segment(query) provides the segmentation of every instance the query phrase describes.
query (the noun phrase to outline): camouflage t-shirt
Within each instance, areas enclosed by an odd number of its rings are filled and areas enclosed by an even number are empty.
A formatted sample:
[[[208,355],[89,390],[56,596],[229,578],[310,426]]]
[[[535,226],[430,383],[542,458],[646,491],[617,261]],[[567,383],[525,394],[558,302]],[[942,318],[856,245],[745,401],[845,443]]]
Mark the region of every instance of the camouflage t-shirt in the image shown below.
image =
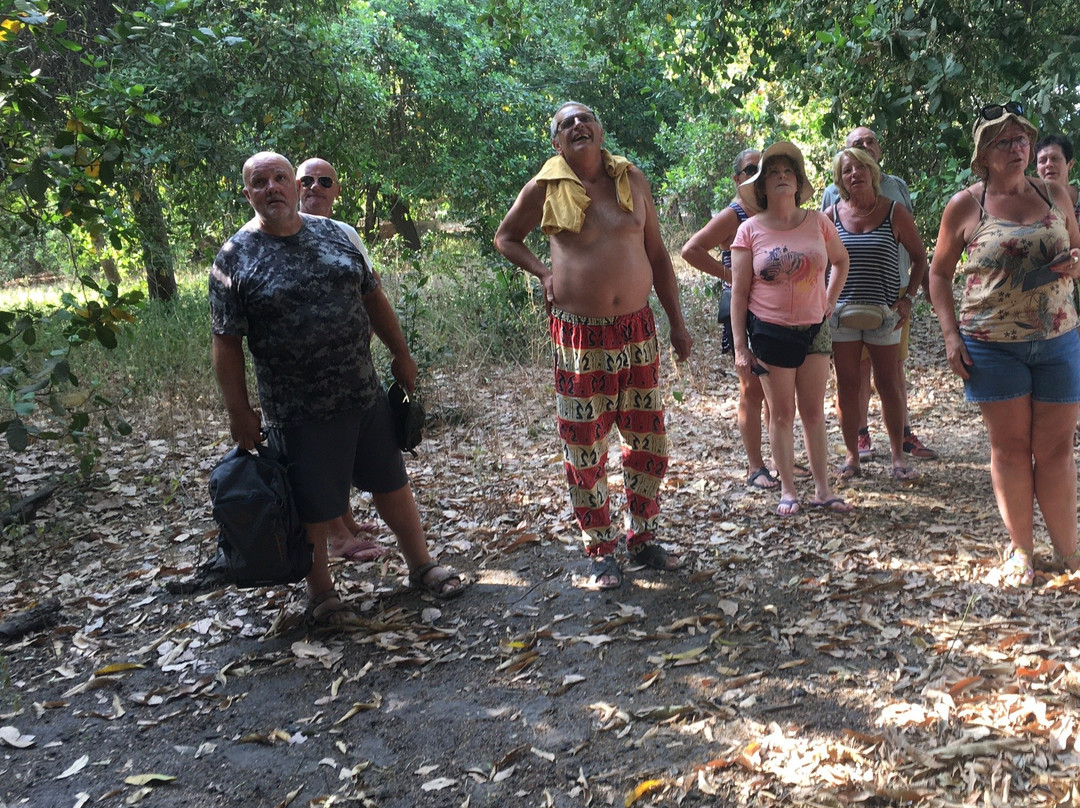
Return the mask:
[[[302,214],[305,223],[297,234],[286,237],[268,235],[250,223],[227,241],[218,253],[210,273],[209,294],[213,334],[245,336],[254,362],[260,404],[265,425],[277,427],[300,422],[322,421],[350,412],[372,409],[379,386],[369,349],[371,327],[362,296],[379,288],[369,263],[332,220]]]

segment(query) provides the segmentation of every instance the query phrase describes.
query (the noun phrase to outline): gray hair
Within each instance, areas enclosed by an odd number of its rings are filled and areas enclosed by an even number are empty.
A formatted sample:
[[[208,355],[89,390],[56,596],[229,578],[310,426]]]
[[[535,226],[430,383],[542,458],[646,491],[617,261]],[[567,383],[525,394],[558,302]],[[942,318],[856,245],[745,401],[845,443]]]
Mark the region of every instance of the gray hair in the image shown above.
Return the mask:
[[[579,107],[591,113],[596,120],[598,125],[603,129],[603,125],[599,116],[592,108],[585,104],[577,101],[570,100],[562,103],[555,111],[552,116],[550,123],[550,137],[554,140],[557,130],[557,126],[556,122],[559,112],[568,107],[573,106]]]

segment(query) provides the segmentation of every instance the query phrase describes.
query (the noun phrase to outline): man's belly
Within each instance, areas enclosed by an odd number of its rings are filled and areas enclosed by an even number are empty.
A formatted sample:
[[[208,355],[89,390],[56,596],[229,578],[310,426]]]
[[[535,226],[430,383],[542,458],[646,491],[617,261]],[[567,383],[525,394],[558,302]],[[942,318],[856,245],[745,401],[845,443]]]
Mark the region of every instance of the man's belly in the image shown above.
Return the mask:
[[[623,258],[618,263],[608,262],[602,264],[598,261],[588,265],[575,264],[570,267],[556,269],[554,273],[554,305],[567,312],[590,317],[609,317],[638,311],[646,305],[652,288],[652,269],[648,261],[627,263]]]

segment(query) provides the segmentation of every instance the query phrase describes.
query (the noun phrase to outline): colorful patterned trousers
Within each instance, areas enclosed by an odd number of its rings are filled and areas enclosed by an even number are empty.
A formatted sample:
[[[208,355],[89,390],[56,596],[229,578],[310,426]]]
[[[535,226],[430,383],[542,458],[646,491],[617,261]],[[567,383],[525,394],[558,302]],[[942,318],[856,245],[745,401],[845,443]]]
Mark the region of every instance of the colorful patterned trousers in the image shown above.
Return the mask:
[[[608,436],[613,426],[618,427],[622,440],[622,465],[629,520],[626,543],[630,548],[651,539],[657,523],[659,487],[668,465],[668,449],[659,381],[659,353],[652,310],[647,306],[635,313],[606,318],[590,318],[553,310],[549,324],[554,349],[555,385],[559,433],[564,445],[564,461],[574,513],[585,536],[585,551],[590,555],[612,554],[618,542],[618,534],[611,524],[607,478]]]

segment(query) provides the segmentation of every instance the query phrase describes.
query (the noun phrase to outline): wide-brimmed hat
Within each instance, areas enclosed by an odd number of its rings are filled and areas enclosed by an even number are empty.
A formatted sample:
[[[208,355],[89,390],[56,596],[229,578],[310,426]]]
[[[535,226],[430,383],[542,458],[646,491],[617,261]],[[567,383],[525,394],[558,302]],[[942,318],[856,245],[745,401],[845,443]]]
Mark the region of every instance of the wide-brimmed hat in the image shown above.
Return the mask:
[[[1035,158],[1034,149],[1038,136],[1038,130],[1032,123],[1021,114],[1007,110],[1003,105],[1000,117],[988,119],[981,113],[976,117],[972,130],[974,144],[974,151],[970,163],[970,168],[976,176],[985,179],[987,172],[985,166],[979,162],[979,156],[990,145],[987,141],[989,131],[999,132],[1009,121],[1014,122],[1024,129],[1029,137],[1029,162]]]
[[[767,162],[773,157],[782,156],[786,157],[792,162],[800,176],[800,183],[798,190],[799,202],[804,203],[813,196],[814,190],[807,176],[804,157],[801,151],[794,143],[786,141],[778,141],[767,147],[762,153],[759,163],[759,171],[752,177],[742,182],[740,186],[752,186],[760,180],[764,183],[764,176]]]

